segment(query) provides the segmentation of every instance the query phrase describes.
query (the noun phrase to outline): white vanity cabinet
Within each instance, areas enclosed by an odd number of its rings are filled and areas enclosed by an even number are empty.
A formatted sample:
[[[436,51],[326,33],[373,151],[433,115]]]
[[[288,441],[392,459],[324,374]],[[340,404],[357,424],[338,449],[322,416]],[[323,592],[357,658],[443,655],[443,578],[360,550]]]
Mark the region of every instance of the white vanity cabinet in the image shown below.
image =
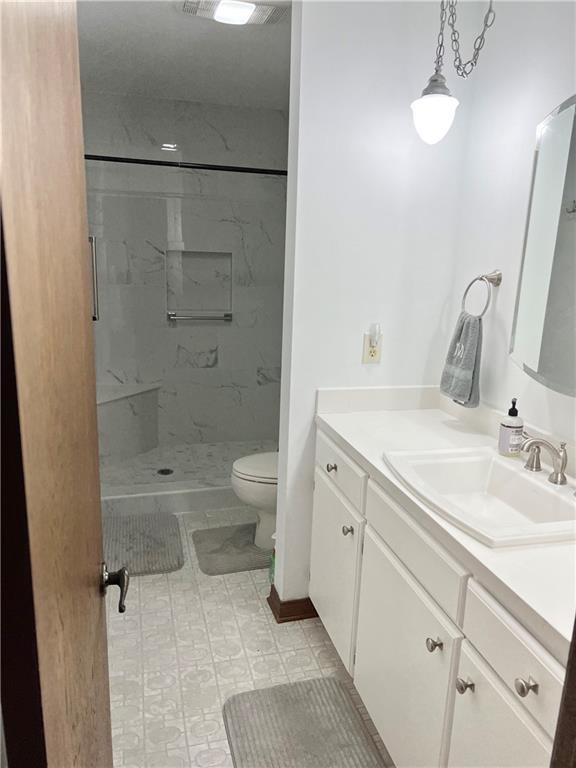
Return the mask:
[[[436,766],[444,763],[445,733],[449,727],[454,697],[454,676],[458,650],[462,634],[428,595],[404,566],[377,535],[369,527],[365,535],[354,682],[397,768],[407,768],[411,766]]]
[[[321,432],[317,444],[312,539],[310,596],[397,768],[427,767],[544,768],[549,765],[565,670],[449,550],[427,531],[388,489],[368,478],[368,473]]]
[[[315,478],[311,551],[310,584],[309,590],[311,599],[347,670],[352,674],[356,629],[357,607],[357,597],[360,575],[361,553],[365,520],[321,469],[316,469]]]
[[[474,766],[485,768],[544,768],[549,765],[552,743],[537,723],[523,709],[506,687],[468,641],[463,641],[457,679],[459,691],[456,699],[448,765],[454,768],[468,768]]]

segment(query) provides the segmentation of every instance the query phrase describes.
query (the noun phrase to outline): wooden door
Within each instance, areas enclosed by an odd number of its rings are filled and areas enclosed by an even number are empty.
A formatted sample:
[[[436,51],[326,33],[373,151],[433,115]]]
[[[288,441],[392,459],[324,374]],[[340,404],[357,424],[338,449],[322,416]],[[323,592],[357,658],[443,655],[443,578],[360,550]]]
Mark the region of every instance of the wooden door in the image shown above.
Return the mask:
[[[551,741],[534,719],[520,706],[511,693],[469,643],[465,641],[462,646],[458,677],[470,686],[463,693],[456,696],[456,702],[448,765],[457,768],[468,768],[474,766],[481,768],[545,768],[549,765],[552,746]]]
[[[2,220],[9,302],[8,348],[13,345],[5,376],[11,381],[7,438],[13,472],[9,480],[13,504],[3,507],[3,553],[15,570],[3,571],[3,650],[2,707],[10,768],[49,766],[53,768],[110,768],[112,763],[104,601],[99,589],[102,550],[94,372],[77,32],[75,3],[70,0],[19,1],[2,3]]]
[[[458,629],[443,613],[386,545],[368,527],[365,534],[361,581],[356,660],[354,682],[397,768],[432,767],[444,764],[454,696],[453,679],[461,635]],[[442,643],[441,647],[427,647],[427,639]]]
[[[331,481],[320,470],[316,469],[313,512],[310,577],[310,597],[347,670],[352,674],[357,611],[360,560],[365,521],[347,501]]]

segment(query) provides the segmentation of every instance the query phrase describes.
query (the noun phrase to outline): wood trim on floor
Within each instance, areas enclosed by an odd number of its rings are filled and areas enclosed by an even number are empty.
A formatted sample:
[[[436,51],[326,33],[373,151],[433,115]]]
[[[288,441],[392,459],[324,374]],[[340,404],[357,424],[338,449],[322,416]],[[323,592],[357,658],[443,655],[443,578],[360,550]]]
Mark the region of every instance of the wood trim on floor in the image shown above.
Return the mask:
[[[307,619],[319,616],[310,598],[309,597],[286,601],[282,601],[274,585],[272,585],[267,601],[277,623],[282,623]]]

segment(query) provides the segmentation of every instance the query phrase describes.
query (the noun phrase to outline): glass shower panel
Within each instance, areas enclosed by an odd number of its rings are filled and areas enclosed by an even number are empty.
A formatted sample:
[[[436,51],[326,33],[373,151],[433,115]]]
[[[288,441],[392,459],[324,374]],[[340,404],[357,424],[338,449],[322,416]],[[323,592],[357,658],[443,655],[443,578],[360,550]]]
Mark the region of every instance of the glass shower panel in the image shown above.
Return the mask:
[[[234,444],[257,441],[253,450],[272,448],[277,442],[279,413],[286,181],[284,177],[94,161],[86,162],[90,235],[96,237],[100,320],[94,324],[98,389],[133,387],[148,393],[132,406],[133,420],[141,422],[121,431],[123,435],[136,432],[135,442],[118,436],[113,425],[100,418],[104,482],[122,485],[122,475],[114,471],[129,453],[145,455],[153,442],[159,448],[218,444],[217,453],[235,454]],[[169,308],[185,314],[233,313],[230,323],[212,319],[170,321],[166,313]],[[177,472],[170,480],[181,479]]]

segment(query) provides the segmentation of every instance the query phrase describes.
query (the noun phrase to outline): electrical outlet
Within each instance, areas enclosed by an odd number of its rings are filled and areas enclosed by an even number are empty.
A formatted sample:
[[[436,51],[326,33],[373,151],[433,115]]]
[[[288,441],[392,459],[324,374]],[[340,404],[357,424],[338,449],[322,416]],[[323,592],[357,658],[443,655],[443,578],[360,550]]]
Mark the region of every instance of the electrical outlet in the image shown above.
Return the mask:
[[[380,334],[377,338],[377,342],[375,346],[371,346],[370,341],[370,334],[364,334],[363,341],[363,347],[362,362],[365,364],[376,364],[380,363],[381,357],[381,347],[382,337]]]

